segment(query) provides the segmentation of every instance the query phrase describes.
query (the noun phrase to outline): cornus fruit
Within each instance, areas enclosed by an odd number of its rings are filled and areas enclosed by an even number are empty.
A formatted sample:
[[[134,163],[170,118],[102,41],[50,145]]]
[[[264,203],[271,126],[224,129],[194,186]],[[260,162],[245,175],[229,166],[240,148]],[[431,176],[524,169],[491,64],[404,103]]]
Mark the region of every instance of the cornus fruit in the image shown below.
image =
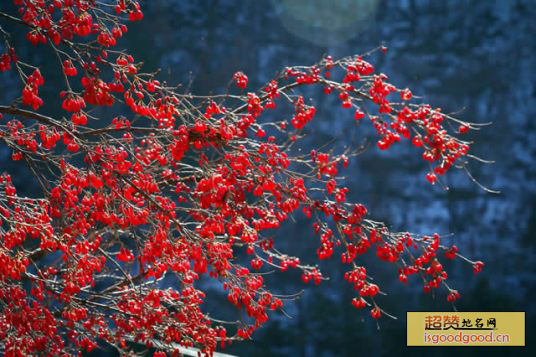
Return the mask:
[[[236,82],[237,87],[243,89],[244,89],[247,87],[248,81],[248,77],[242,72],[238,72],[234,74],[233,78]]]
[[[436,184],[435,183],[437,180],[437,176],[433,173],[429,173],[426,175],[426,179],[432,184]]]
[[[453,302],[460,298],[460,294],[456,291],[454,290],[450,292],[447,299],[449,302]]]
[[[378,307],[374,307],[371,311],[371,316],[375,319],[379,319],[381,316],[381,311]]]
[[[40,86],[44,85],[44,79],[38,68],[31,73],[26,82],[26,84],[22,92],[22,100],[23,104],[30,106],[35,110],[36,110],[43,105],[43,100],[38,97],[39,91]]]
[[[72,60],[65,60],[63,64],[64,70],[65,75],[70,76],[75,76],[77,75],[77,71],[76,67],[74,67],[71,61]]]
[[[64,100],[62,105],[62,109],[63,109],[70,112],[80,112],[83,108],[87,107],[86,106],[85,100],[81,97],[76,95],[67,95],[67,96]]]
[[[302,145],[305,127],[319,119],[314,102],[304,94],[313,86],[334,97],[359,124],[374,127],[378,149],[391,150],[410,142],[430,169],[425,179],[434,184],[452,168],[461,167],[471,158],[469,144],[456,136],[479,127],[473,123],[464,124],[429,105],[415,101],[409,88],[399,89],[384,74],[376,72],[368,57],[353,56],[337,59],[328,56],[312,66],[288,67],[255,92],[243,93],[249,79],[242,71],[231,76],[237,87],[221,95],[196,97],[166,86],[125,51],[116,50],[131,21],[141,20],[144,13],[136,0],[115,0],[112,14],[107,3],[91,1],[14,1],[17,11],[0,17],[27,33],[26,39],[38,50],[51,43],[64,85],[44,106],[38,92],[46,84],[37,64],[26,62],[41,56],[19,58],[9,36],[4,37],[9,51],[0,54],[0,72],[12,71],[16,62],[22,90],[19,100],[0,106],[0,142],[11,150],[11,159],[29,164],[42,193],[34,198],[20,196],[8,172],[0,174],[0,346],[6,356],[38,355],[80,355],[108,344],[126,356],[144,346],[158,349],[155,355],[177,354],[177,346],[196,347],[206,356],[236,340],[247,339],[285,305],[263,278],[268,270],[299,270],[304,284],[319,285],[325,278],[316,261],[285,254],[281,249],[285,235],[276,233],[296,215],[302,215],[312,223],[317,260],[339,259],[346,269],[344,279],[356,293],[350,303],[375,319],[390,315],[381,308],[384,292],[365,266],[365,254],[379,260],[403,283],[422,282],[423,292],[441,288],[447,300],[454,302],[461,296],[447,285],[448,274],[440,260],[460,257],[479,273],[485,264],[465,258],[456,245],[448,245],[440,235],[425,236],[391,231],[387,225],[372,220],[364,204],[348,202],[350,189],[341,175],[358,151],[337,152],[334,148],[315,149],[305,156],[291,148]],[[245,316],[239,325],[208,316],[204,311],[206,280],[221,284],[227,302]],[[273,108],[292,108],[275,123],[267,121]],[[111,106],[122,114],[110,119],[98,108]],[[53,117],[59,107],[62,113]]]
[[[470,129],[470,127],[468,125],[464,124],[462,126],[461,124],[458,130],[460,134],[464,134],[468,132]]]

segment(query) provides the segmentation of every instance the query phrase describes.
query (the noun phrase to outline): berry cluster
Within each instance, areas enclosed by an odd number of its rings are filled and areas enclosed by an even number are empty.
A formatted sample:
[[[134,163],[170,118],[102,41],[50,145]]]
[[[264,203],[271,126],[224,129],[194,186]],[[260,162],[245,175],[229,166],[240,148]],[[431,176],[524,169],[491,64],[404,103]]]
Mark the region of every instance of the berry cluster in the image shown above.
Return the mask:
[[[197,96],[171,88],[144,71],[130,54],[114,49],[128,29],[124,22],[142,20],[143,14],[137,0],[116,0],[111,12],[108,3],[68,0],[41,1],[13,0],[19,11],[16,23],[27,25],[27,39],[36,46],[50,45],[56,55],[65,85],[49,106],[63,109],[65,116],[47,117],[38,90],[46,83],[38,68],[18,58],[8,39],[9,52],[0,55],[0,72],[17,69],[23,82],[21,100],[24,107],[0,106],[0,113],[7,114],[0,127],[0,140],[13,150],[13,160],[25,159],[43,192],[39,199],[19,196],[9,175],[0,175],[0,344],[6,356],[35,354],[76,355],[107,343],[127,355],[137,343],[160,349],[167,345],[198,346],[206,356],[235,340],[247,339],[293,296],[274,295],[263,276],[270,270],[300,270],[303,282],[319,285],[325,278],[316,263],[281,252],[279,229],[301,212],[311,221],[320,242],[316,250],[319,261],[337,257],[349,268],[344,277],[356,290],[353,307],[368,310],[374,319],[388,314],[380,307],[380,282],[373,282],[361,256],[371,253],[394,270],[403,284],[419,273],[425,292],[445,286],[448,301],[453,302],[461,296],[447,285],[448,275],[440,261],[443,251],[447,259],[461,258],[470,263],[476,274],[484,265],[461,256],[456,245],[446,246],[440,235],[424,236],[389,231],[385,224],[371,220],[364,205],[347,202],[348,189],[339,173],[359,151],[337,154],[332,149],[313,150],[306,156],[293,149],[301,144],[305,126],[317,118],[317,109],[301,88],[318,87],[335,96],[360,125],[368,120],[378,133],[377,147],[387,151],[406,139],[422,150],[422,158],[434,165],[425,178],[432,183],[468,157],[469,145],[456,136],[477,128],[476,124],[461,122],[428,105],[413,101],[411,90],[396,88],[361,55],[335,60],[329,56],[315,65],[287,68],[257,91],[245,92],[249,77],[238,71],[232,78],[237,87],[222,95]],[[201,306],[206,300],[203,283],[209,278],[220,283],[229,302],[245,314],[239,324],[212,319]],[[294,108],[283,121],[273,122],[268,114],[275,108]],[[112,106],[123,114],[114,118],[99,116],[97,108]],[[169,289],[160,289],[162,280],[173,283]]]

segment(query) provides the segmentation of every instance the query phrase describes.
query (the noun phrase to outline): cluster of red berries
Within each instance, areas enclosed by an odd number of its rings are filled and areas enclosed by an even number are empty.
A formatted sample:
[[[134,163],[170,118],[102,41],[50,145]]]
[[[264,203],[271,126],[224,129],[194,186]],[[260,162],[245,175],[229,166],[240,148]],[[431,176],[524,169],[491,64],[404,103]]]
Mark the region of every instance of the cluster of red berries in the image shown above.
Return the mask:
[[[75,66],[73,64],[71,60],[65,60],[63,64],[64,70],[65,75],[70,76],[76,76],[77,74],[77,70]]]
[[[0,56],[0,73],[11,70],[11,61],[12,59],[10,55],[11,54],[5,53],[1,55]]]
[[[319,268],[278,251],[278,238],[272,235],[300,209],[311,220],[320,243],[316,252],[320,261],[337,255],[352,268],[343,276],[359,294],[351,303],[359,310],[369,306],[372,318],[380,318],[383,311],[377,303],[380,288],[357,263],[360,256],[369,252],[388,264],[397,265],[400,282],[406,283],[410,275],[423,274],[425,292],[443,285],[448,276],[438,258],[442,250],[448,260],[460,255],[457,246],[443,247],[439,235],[423,237],[391,232],[383,225],[365,218],[368,213],[364,205],[345,203],[349,190],[338,176],[340,165],[348,167],[348,157],[327,151],[295,156],[290,147],[301,139],[301,131],[315,118],[317,109],[298,93],[300,86],[322,85],[326,94],[335,92],[344,108],[352,108],[356,122],[368,117],[379,135],[378,147],[385,150],[405,138],[423,150],[423,159],[436,165],[426,178],[433,183],[467,153],[470,148],[447,131],[444,121],[450,118],[430,106],[411,104],[412,91],[395,87],[366,60],[355,56],[335,61],[328,56],[316,66],[289,68],[256,93],[198,98],[178,93],[141,71],[131,55],[110,50],[128,29],[112,14],[102,18],[90,2],[70,0],[48,2],[15,0],[24,22],[32,26],[27,38],[36,45],[49,39],[59,47],[65,40],[90,44],[82,59],[59,52],[68,89],[60,93],[63,109],[70,113],[70,123],[41,118],[39,125],[25,127],[20,120],[11,119],[0,137],[13,147],[13,159],[19,160],[28,155],[45,161],[57,177],[43,200],[20,199],[9,177],[0,176],[0,184],[7,200],[0,200],[0,216],[7,231],[1,237],[5,249],[0,252],[0,281],[16,286],[28,274],[30,289],[0,287],[0,301],[11,308],[0,311],[0,340],[4,343],[6,355],[12,355],[22,340],[25,355],[45,351],[53,355],[74,344],[78,350],[93,351],[99,339],[128,350],[127,336],[152,347],[151,338],[199,347],[208,354],[237,338],[248,338],[268,320],[270,310],[282,308],[284,302],[268,291],[263,275],[268,268],[301,270],[303,282],[319,284],[324,278]],[[206,295],[193,285],[204,276],[221,280],[229,301],[248,315],[244,324],[235,329],[218,326],[200,309]],[[111,106],[124,100],[128,111],[94,129],[86,128],[91,107]],[[39,270],[37,279],[27,269],[35,256],[19,249],[31,239],[38,239],[40,252],[62,256],[53,264]],[[44,103],[38,96],[44,80],[37,68],[25,82],[22,101],[37,111]],[[113,284],[102,290],[102,301],[116,301],[108,318],[104,318],[94,298],[87,293],[97,282],[112,278]],[[263,113],[286,100],[295,109],[290,118],[273,125],[264,121]],[[116,14],[127,14],[131,22],[144,17],[136,1],[116,0]],[[144,282],[174,275],[178,284],[168,291],[149,287]],[[8,70],[16,57],[12,53],[0,56],[0,70]],[[240,71],[232,77],[239,89],[247,89],[248,77]],[[152,125],[142,127],[126,118],[133,115],[145,117]],[[80,81],[83,90],[78,93],[71,90],[70,81]],[[471,124],[462,124],[456,131],[461,135],[471,130]],[[458,300],[459,293],[449,288],[448,301]],[[235,258],[243,249],[246,254],[246,265]],[[475,273],[481,271],[483,262],[471,262]],[[27,326],[37,326],[41,332],[34,336]],[[114,72],[111,81],[101,78],[108,71]],[[61,314],[52,315],[47,306],[54,306]],[[402,103],[393,102],[393,93],[399,93]],[[16,321],[9,326],[1,321]]]
[[[315,115],[316,111],[315,107],[309,106],[304,105],[304,99],[301,95],[294,103],[296,113],[291,120],[292,125],[297,129],[302,129],[306,124],[312,120]]]
[[[62,105],[62,109],[68,111],[68,112],[79,113],[82,109],[86,107],[86,103],[84,99],[80,96],[71,94],[67,94],[63,92],[61,93],[65,98]]]
[[[236,72],[233,77],[233,78],[236,82],[237,87],[241,89],[245,89],[247,87],[248,81],[248,77],[242,72]]]
[[[23,104],[30,106],[35,110],[36,110],[43,105],[43,100],[39,96],[39,87],[44,85],[44,79],[39,70],[40,69],[36,69],[28,78],[25,86],[22,93],[22,98]]]

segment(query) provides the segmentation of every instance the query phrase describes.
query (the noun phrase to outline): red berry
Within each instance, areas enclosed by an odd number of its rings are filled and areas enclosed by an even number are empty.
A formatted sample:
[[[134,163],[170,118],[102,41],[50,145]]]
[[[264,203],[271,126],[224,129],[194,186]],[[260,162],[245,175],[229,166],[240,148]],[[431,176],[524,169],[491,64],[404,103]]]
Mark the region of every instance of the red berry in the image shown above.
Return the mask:
[[[246,87],[248,83],[248,77],[242,72],[236,72],[233,77],[233,78],[236,82],[237,87],[242,89],[246,88]]]
[[[460,294],[455,290],[452,290],[448,296],[446,301],[453,302],[460,298]]]
[[[381,316],[381,311],[378,307],[374,307],[371,311],[371,316],[375,319],[379,319]]]
[[[363,118],[365,117],[365,115],[362,110],[358,108],[358,110],[357,108],[354,116],[356,121],[358,121]]]
[[[484,265],[485,264],[481,261],[478,261],[473,264],[473,270],[475,274],[480,273],[482,269]]]
[[[433,173],[429,173],[426,175],[426,179],[431,183],[429,184],[435,184],[435,183],[437,180],[437,176]]]
[[[360,309],[364,308],[367,305],[365,300],[362,298],[355,298],[352,300],[352,304],[355,308]]]
[[[458,130],[460,134],[464,134],[468,132],[470,129],[471,128],[467,125],[463,124],[462,126],[461,124]]]

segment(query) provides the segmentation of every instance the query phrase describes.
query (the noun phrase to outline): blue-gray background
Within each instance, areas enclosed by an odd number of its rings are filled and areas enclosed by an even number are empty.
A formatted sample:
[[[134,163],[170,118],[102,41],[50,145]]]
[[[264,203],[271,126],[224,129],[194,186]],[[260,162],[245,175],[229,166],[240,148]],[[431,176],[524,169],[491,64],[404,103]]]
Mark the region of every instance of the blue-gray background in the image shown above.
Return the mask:
[[[285,66],[314,63],[326,53],[335,57],[365,52],[383,42],[390,48],[387,55],[371,59],[398,86],[411,88],[415,94],[463,119],[478,122],[493,122],[492,126],[470,136],[475,140],[474,153],[497,162],[492,165],[472,164],[471,171],[484,185],[502,191],[498,196],[480,190],[462,171],[448,174],[449,192],[424,181],[427,166],[410,146],[402,142],[387,153],[380,152],[374,146],[352,161],[348,171],[349,199],[366,205],[374,218],[386,221],[395,229],[426,233],[455,233],[449,240],[461,247],[467,256],[486,262],[483,274],[474,277],[469,266],[458,262],[449,265],[452,285],[461,291],[463,297],[456,306],[461,311],[527,311],[527,345],[534,338],[535,296],[534,262],[536,225],[536,187],[534,161],[536,153],[535,57],[536,15],[534,0],[437,1],[433,0],[284,0],[280,1],[152,0],[144,3],[145,20],[132,26],[122,42],[148,70],[162,68],[161,78],[167,78],[170,83],[190,83],[193,92],[203,94],[223,91],[233,73],[240,69],[250,76],[250,88],[256,88]],[[344,270],[336,260],[324,266],[332,280],[318,287],[307,289],[300,301],[289,303],[287,310],[292,319],[276,314],[269,324],[254,335],[255,343],[246,342],[227,348],[224,352],[245,356],[319,356],[394,355],[409,353],[416,355],[477,354],[526,355],[530,348],[405,348],[405,312],[409,310],[452,311],[444,295],[422,295],[418,282],[404,286],[398,282],[396,272],[370,260],[371,269],[390,295],[381,299],[385,308],[401,319],[381,319],[378,327],[367,314],[357,312],[350,304],[353,292],[342,278]],[[337,146],[359,145],[373,134],[368,125],[356,126],[350,113],[339,110],[337,101],[321,96],[315,99],[320,111],[308,130],[308,145],[319,145],[335,139]],[[296,225],[290,226],[276,238],[279,246],[313,259],[318,240],[298,215]],[[272,278],[282,292],[302,290],[300,279],[290,273]],[[33,184],[25,176],[14,175],[19,191],[32,191]],[[213,314],[226,314],[222,298],[211,302]],[[5,147],[1,152],[0,170],[10,169]],[[1,97],[12,96],[7,86],[2,85]]]

